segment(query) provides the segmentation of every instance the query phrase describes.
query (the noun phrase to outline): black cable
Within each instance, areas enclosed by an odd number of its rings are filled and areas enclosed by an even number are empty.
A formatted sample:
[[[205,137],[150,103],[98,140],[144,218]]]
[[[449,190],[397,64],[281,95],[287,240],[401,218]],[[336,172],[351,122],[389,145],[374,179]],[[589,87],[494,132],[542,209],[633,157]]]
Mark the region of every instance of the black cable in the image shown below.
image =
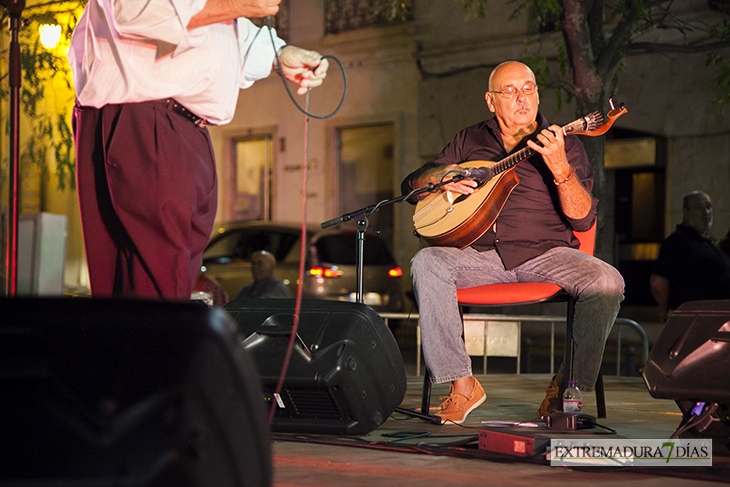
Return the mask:
[[[440,180],[439,184],[443,184],[446,177],[450,175],[451,174],[456,174],[456,176],[452,177],[452,182],[457,182],[465,178],[464,177],[458,178],[456,177],[458,176],[462,176],[460,171],[454,170],[449,170],[444,174]]]
[[[269,30],[269,34],[276,58],[275,69],[281,78],[285,88],[292,102],[296,107],[299,110],[307,116],[318,119],[326,119],[335,115],[339,110],[343,104],[346,96],[347,88],[347,79],[344,67],[340,61],[335,57],[331,55],[322,56],[321,59],[331,59],[339,65],[343,76],[343,83],[344,85],[341,99],[337,107],[330,113],[326,115],[315,115],[300,106],[294,97],[286,81],[286,78],[283,73],[282,70],[278,52],[274,41],[272,27],[272,17],[265,17],[265,23]]]
[[[602,425],[598,423],[592,423],[596,426],[594,427],[599,427],[604,429],[605,430],[609,432],[607,433],[595,433],[598,434],[617,434],[617,431],[609,427]]]

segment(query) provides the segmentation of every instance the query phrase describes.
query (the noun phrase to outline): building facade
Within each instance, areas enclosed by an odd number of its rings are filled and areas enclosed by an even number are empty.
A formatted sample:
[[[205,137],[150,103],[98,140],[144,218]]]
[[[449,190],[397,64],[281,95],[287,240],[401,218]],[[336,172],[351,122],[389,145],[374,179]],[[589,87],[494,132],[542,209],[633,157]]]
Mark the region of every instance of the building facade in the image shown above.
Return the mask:
[[[527,14],[510,20],[514,3],[490,0],[486,18],[468,18],[455,0],[413,0],[409,18],[390,21],[370,13],[371,0],[284,0],[275,24],[287,42],[332,56],[327,81],[308,96],[292,95],[296,102],[316,116],[307,117],[292,101],[281,78],[274,74],[240,93],[236,118],[226,126],[210,128],[218,163],[219,191],[218,221],[249,220],[302,221],[304,200],[308,224],[317,224],[400,195],[400,183],[407,174],[438,154],[458,130],[492,116],[483,100],[490,71],[503,60],[525,60],[528,53],[545,57],[555,68],[556,34],[549,34],[536,41],[540,28],[532,25]],[[663,52],[649,50],[626,56],[619,78],[617,97],[629,110],[606,136],[606,194],[597,194],[610,223],[613,253],[600,256],[618,266],[627,279],[627,304],[651,305],[647,279],[660,243],[681,219],[681,196],[696,189],[712,196],[716,214],[713,229],[720,238],[730,229],[730,109],[721,111],[711,87],[712,66],[706,66],[707,53],[685,49]],[[52,177],[46,183],[41,211],[69,215],[68,252],[65,277],[66,288],[81,292],[88,287],[76,198],[72,191],[58,192]],[[405,202],[384,206],[369,218],[369,226],[386,238],[404,270],[421,243],[413,234],[413,206]],[[721,21],[723,15],[711,0],[687,0],[674,7],[679,21],[705,27]],[[540,87],[541,110],[553,123],[564,124],[576,119],[575,106],[565,102],[559,110],[556,93],[548,87]],[[685,39],[674,29],[655,29],[636,40],[648,43],[682,40],[689,47],[703,29],[685,29]]]
[[[308,118],[294,106],[276,74],[241,92],[237,114],[231,125],[211,129],[218,157],[220,189],[218,220],[261,219],[295,222],[302,220],[303,167],[307,160],[307,222],[319,223],[398,195],[403,177],[438,153],[459,129],[491,117],[484,100],[489,72],[503,60],[526,58],[526,40],[538,33],[526,15],[510,20],[513,4],[491,1],[486,18],[467,18],[457,1],[418,0],[408,21],[378,22],[356,12],[367,12],[369,1],[302,0],[283,4],[283,33],[290,43],[336,57],[344,68],[348,91],[340,110],[329,119]],[[661,241],[681,219],[681,197],[688,192],[701,189],[712,196],[715,209],[714,231],[723,237],[730,224],[730,109],[723,113],[715,102],[710,81],[712,67],[705,67],[706,53],[678,52],[629,54],[619,78],[617,100],[624,102],[629,110],[606,136],[606,160],[607,194],[599,194],[607,218],[613,220],[614,254],[600,256],[618,266],[627,277],[627,304],[652,305],[647,280]],[[371,217],[370,226],[388,237],[397,259],[405,268],[419,246],[412,224],[413,205],[397,202],[392,209],[383,208]],[[325,85],[310,92],[309,111],[320,115],[334,111],[343,93],[343,74],[333,59]],[[553,123],[564,124],[576,119],[575,108],[566,103],[559,110],[556,93],[542,88],[540,109]],[[677,11],[686,22],[715,23],[722,15],[703,1],[688,1]],[[268,139],[264,155],[252,157],[254,172],[242,178],[247,163],[240,147]],[[676,41],[674,31],[646,33],[646,42]],[[538,46],[532,41],[529,50],[549,58],[555,55],[555,46]],[[339,9],[338,19],[332,20],[332,9]],[[303,106],[308,99],[294,95]]]

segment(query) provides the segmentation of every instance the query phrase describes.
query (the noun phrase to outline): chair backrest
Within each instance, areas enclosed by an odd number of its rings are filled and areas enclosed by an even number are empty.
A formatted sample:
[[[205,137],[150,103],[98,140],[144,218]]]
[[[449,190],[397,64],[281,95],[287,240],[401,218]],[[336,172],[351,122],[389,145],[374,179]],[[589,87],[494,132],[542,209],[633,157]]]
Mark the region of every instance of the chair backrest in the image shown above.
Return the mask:
[[[579,242],[579,249],[584,252],[590,255],[594,255],[595,249],[595,240],[597,221],[594,221],[592,227],[588,230],[584,232],[580,232],[574,231],[574,235],[578,238]]]

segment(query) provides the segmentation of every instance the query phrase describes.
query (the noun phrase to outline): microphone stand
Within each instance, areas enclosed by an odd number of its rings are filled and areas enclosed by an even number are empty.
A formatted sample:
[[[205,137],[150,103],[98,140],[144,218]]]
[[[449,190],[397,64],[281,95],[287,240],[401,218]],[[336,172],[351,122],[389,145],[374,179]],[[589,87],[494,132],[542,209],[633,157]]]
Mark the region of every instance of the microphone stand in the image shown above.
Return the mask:
[[[6,267],[6,296],[11,297],[16,296],[17,275],[18,202],[19,198],[18,188],[19,160],[19,93],[21,82],[21,72],[19,38],[20,17],[25,6],[25,0],[2,0],[2,4],[6,8],[10,20],[11,40],[9,50],[9,62],[8,66],[10,98],[9,123],[10,134],[9,157],[9,198],[8,221]]]
[[[430,183],[426,186],[415,190],[408,194],[380,202],[376,205],[371,205],[340,216],[320,224],[323,229],[352,220],[356,217],[357,237],[356,247],[357,251],[357,268],[356,279],[357,285],[356,302],[364,305],[363,291],[364,247],[365,233],[368,226],[368,216],[375,212],[381,207],[404,201],[408,198],[426,193],[431,193],[450,183],[464,180],[465,176],[459,174],[450,179],[442,181],[437,184]],[[428,400],[423,400],[420,413],[406,408],[398,407],[394,411],[427,421],[433,424],[441,424],[441,417],[428,413]],[[430,400],[430,386],[428,396]],[[428,381],[428,375],[424,378]]]
[[[357,238],[356,257],[357,268],[356,279],[357,285],[356,302],[363,303],[363,282],[364,248],[365,232],[368,226],[368,216],[375,212],[381,207],[401,202],[411,197],[434,192],[445,185],[465,179],[464,175],[457,175],[450,179],[444,180],[437,184],[430,183],[426,186],[415,190],[408,194],[387,200],[382,201],[376,205],[371,205],[340,216],[320,224],[323,229],[349,221],[356,217]]]

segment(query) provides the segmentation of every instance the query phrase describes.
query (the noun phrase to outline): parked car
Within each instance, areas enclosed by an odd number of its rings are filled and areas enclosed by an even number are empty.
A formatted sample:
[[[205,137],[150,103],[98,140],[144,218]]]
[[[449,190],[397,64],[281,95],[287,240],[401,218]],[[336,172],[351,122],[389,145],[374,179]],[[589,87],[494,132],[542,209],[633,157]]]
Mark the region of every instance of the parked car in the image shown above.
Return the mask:
[[[250,259],[252,253],[258,250],[270,251],[277,260],[276,274],[290,289],[292,297],[296,296],[301,250],[301,227],[297,225],[255,221],[227,223],[217,229],[203,255],[202,269],[210,277],[218,281],[232,300],[244,286],[253,282]],[[325,299],[355,302],[357,289],[356,271],[357,241],[357,231],[347,229],[327,229],[308,228],[307,233],[308,244],[305,256],[303,299]],[[378,311],[403,311],[403,298],[401,284],[402,269],[398,266],[384,241],[376,235],[366,234],[364,245],[363,302]]]

